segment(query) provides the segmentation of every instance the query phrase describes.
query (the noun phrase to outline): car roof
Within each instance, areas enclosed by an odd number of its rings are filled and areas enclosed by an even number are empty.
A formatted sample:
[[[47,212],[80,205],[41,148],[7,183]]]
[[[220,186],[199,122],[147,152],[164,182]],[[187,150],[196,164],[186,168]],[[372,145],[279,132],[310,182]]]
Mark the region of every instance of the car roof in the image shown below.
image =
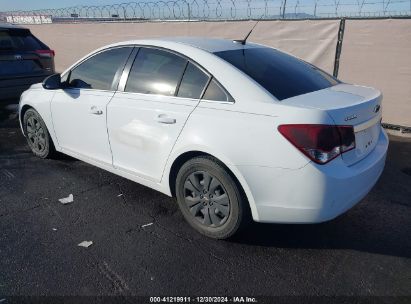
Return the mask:
[[[240,50],[252,48],[269,48],[265,46],[246,42],[245,45],[226,39],[217,39],[201,37],[202,38],[192,37],[177,37],[175,38],[159,38],[135,40],[126,41],[104,46],[86,55],[64,71],[63,76],[75,66],[92,55],[110,48],[126,46],[142,46],[168,49],[189,58],[194,62],[198,64],[210,74],[218,80],[220,84],[228,90],[234,99],[243,98],[241,99],[258,100],[264,102],[271,103],[274,97],[271,94],[256,83],[248,76],[226,61],[218,57],[215,53],[230,50]]]
[[[147,45],[151,43],[156,45],[160,45],[164,43],[170,44],[175,44],[175,46],[184,45],[192,47],[203,50],[207,52],[212,53],[223,51],[232,50],[239,50],[252,48],[259,47],[265,47],[251,43],[242,44],[233,40],[201,37],[163,37],[159,38],[125,41],[120,44],[138,44]]]
[[[221,51],[230,50],[240,50],[255,47],[255,45],[250,43],[242,44],[234,40],[213,38],[197,37],[169,37],[167,38],[162,38],[161,40],[174,42],[184,44],[204,50],[213,53]]]

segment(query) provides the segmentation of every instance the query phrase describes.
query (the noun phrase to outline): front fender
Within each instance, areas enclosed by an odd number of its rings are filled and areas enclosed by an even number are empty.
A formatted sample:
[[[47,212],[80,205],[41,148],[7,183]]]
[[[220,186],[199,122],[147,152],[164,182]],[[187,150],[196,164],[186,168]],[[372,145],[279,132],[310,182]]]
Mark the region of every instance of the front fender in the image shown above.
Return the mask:
[[[55,147],[58,149],[58,142],[55,133],[53,125],[51,109],[50,105],[55,93],[56,92],[47,90],[35,88],[36,89],[30,89],[24,92],[21,96],[19,104],[19,115],[20,127],[24,136],[25,136],[23,127],[24,113],[28,108],[33,108],[39,113],[45,124],[53,141]]]

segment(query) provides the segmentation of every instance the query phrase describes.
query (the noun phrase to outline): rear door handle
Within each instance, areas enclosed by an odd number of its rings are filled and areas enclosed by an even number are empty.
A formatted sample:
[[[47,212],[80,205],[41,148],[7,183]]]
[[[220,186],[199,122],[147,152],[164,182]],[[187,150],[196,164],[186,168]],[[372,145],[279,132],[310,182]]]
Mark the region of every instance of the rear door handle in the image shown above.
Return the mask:
[[[157,122],[165,124],[174,124],[176,123],[176,119],[170,117],[165,114],[161,114],[156,118]]]
[[[98,109],[96,106],[92,106],[90,109],[90,113],[89,111],[90,114],[98,115],[102,115],[103,113],[103,111]]]

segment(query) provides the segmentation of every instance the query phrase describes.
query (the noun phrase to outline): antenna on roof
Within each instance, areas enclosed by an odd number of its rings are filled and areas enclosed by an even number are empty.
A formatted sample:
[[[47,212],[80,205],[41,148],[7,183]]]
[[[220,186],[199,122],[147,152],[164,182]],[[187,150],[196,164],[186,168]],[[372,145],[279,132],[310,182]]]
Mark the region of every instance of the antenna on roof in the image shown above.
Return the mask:
[[[242,39],[232,40],[236,43],[239,43],[243,45],[245,45],[247,40],[253,31],[254,29],[261,20],[261,17],[254,25],[250,31],[249,32],[244,39]]]

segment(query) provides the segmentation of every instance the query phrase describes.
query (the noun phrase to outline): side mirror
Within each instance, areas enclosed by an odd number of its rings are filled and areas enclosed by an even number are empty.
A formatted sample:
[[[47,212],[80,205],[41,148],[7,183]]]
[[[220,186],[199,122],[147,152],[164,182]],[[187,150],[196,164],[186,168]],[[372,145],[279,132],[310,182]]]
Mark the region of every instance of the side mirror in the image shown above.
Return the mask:
[[[54,90],[62,88],[61,78],[60,74],[54,74],[45,78],[42,84],[43,88],[49,90]]]

